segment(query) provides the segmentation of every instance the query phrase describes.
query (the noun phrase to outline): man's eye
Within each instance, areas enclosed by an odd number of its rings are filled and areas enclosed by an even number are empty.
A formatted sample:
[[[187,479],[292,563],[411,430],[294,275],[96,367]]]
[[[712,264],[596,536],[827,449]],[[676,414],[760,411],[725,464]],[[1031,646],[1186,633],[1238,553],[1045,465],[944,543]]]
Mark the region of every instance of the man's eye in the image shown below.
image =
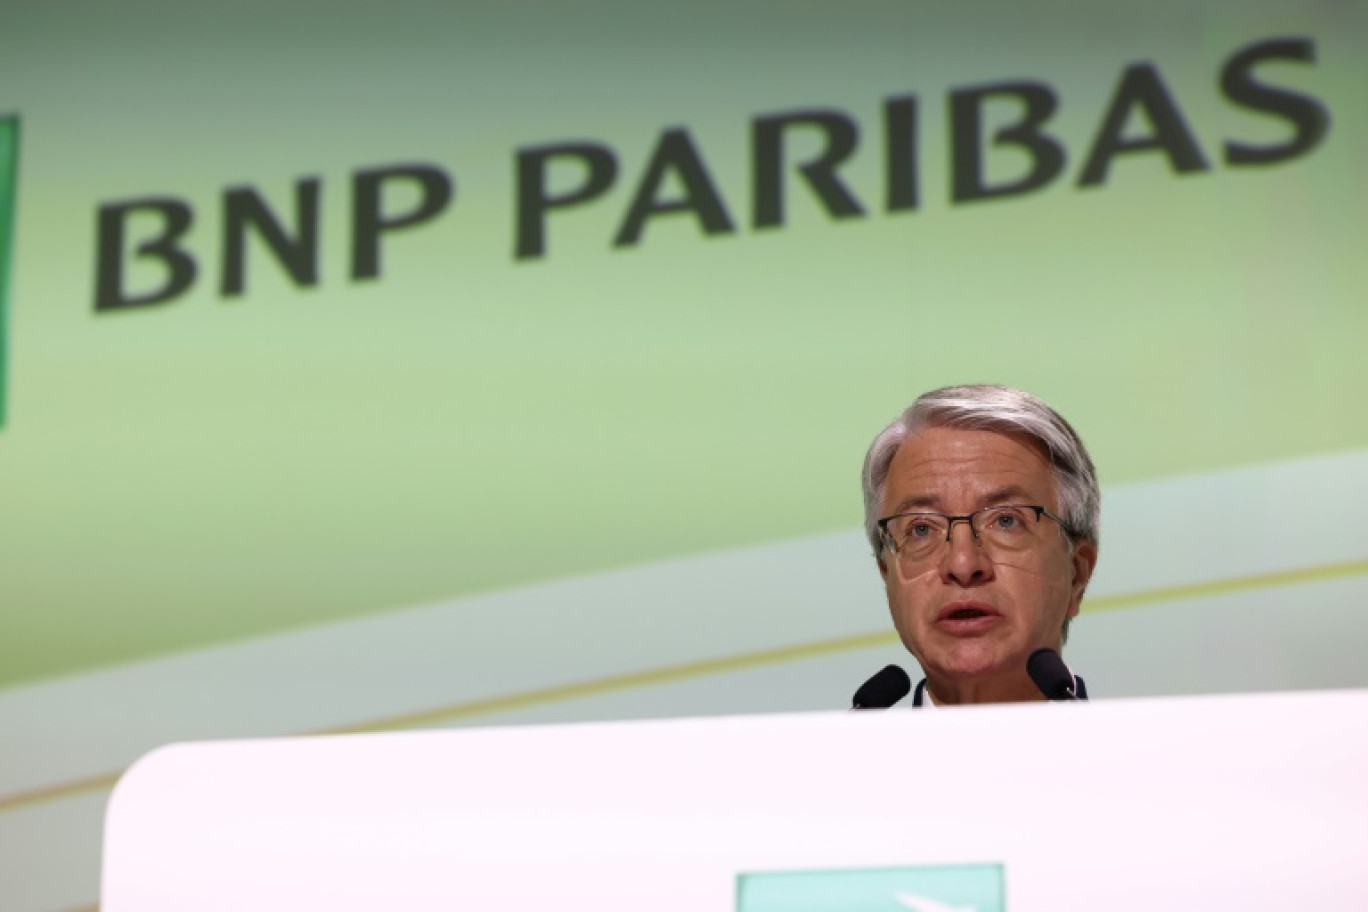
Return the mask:
[[[1025,519],[1018,511],[1007,510],[995,513],[992,517],[990,524],[992,528],[998,531],[1011,532],[1019,531],[1025,527]]]
[[[931,536],[934,532],[934,528],[932,524],[924,521],[910,523],[908,530],[908,537],[915,539],[925,538]]]

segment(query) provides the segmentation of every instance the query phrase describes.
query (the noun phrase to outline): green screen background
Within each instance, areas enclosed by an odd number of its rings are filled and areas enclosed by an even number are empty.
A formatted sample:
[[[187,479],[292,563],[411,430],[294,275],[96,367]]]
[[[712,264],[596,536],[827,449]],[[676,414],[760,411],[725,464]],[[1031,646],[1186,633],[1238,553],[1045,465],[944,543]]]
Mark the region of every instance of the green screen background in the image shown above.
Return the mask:
[[[0,685],[25,681],[412,603],[856,524],[855,468],[872,433],[920,389],[985,378],[1035,390],[1084,428],[1107,484],[1363,446],[1364,328],[1362,56],[1359,6],[1318,7],[1319,19],[1242,5],[1237,14],[1179,5],[1142,14],[871,4],[857,16],[809,3],[643,12],[603,3],[573,7],[480,4],[388,11],[357,4],[210,7],[29,5],[16,13],[0,58],[0,107],[21,113],[26,131],[13,289],[10,419],[0,446],[4,512]],[[789,180],[790,224],[778,231],[749,230],[748,119],[762,112],[841,107],[865,128],[848,183],[873,210],[882,198],[879,100],[914,91],[923,102],[921,210],[832,223],[797,180]],[[1062,107],[1051,129],[1070,151],[1067,175],[1033,196],[949,207],[944,92],[1003,78],[1042,79],[1057,89]],[[177,302],[114,314],[92,309],[95,205],[161,193],[191,200],[200,282]],[[1321,98],[1335,120],[1321,148],[1282,167],[1231,169],[1218,165],[1222,140],[1275,141],[1286,126],[1223,102],[1214,84],[1222,60],[1244,44],[1315,27],[1316,65],[1270,65],[1259,75]],[[1123,64],[1154,60],[1215,168],[1177,178],[1158,154],[1122,158],[1104,189],[1076,190],[1072,183]],[[289,219],[291,180],[323,177],[321,284],[296,290],[258,243],[248,249],[248,293],[232,301],[217,296],[222,189],[250,183]],[[623,174],[603,201],[550,217],[548,257],[519,263],[511,255],[515,148],[582,137],[612,145]],[[404,160],[436,162],[455,174],[457,201],[437,222],[388,238],[381,281],[347,280],[349,172]],[[741,231],[705,241],[688,214],[654,219],[636,250],[609,246],[659,129],[687,125]],[[132,282],[159,280],[149,265]]]

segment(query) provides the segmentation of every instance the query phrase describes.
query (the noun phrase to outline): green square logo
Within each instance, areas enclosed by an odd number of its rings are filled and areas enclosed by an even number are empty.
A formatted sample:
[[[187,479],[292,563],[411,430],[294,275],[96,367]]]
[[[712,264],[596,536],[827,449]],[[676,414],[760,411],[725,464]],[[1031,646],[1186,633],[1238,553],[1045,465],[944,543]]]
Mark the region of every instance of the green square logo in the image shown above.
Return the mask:
[[[19,120],[17,116],[0,117],[0,427],[4,426],[7,410],[7,395],[9,336],[9,311],[8,292],[10,281],[10,265],[14,242],[14,216],[18,160],[19,134]]]
[[[999,864],[968,864],[866,869],[791,871],[741,874],[738,878],[737,912],[1005,912],[1004,868]]]

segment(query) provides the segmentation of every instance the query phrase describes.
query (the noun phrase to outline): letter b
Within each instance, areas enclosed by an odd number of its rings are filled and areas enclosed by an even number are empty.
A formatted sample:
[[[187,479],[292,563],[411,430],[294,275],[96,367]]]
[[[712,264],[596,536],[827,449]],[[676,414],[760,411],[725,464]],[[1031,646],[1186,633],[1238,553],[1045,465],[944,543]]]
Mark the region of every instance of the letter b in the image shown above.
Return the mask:
[[[950,95],[952,139],[952,198],[955,203],[1022,194],[1041,188],[1057,177],[1064,166],[1064,151],[1059,142],[1042,131],[1041,127],[1053,114],[1057,106],[1056,95],[1047,84],[1027,82],[1010,82],[952,91]],[[995,131],[992,144],[1015,146],[1031,158],[1031,169],[1017,180],[990,185],[985,181],[982,112],[984,100],[997,96],[1018,101],[1024,110],[1020,120]]]
[[[98,211],[97,228],[97,269],[95,299],[95,311],[114,310],[163,303],[180,295],[194,283],[197,269],[194,259],[178,245],[192,223],[192,212],[188,204],[176,198],[144,198],[101,206]],[[134,251],[134,258],[149,257],[156,259],[166,268],[166,279],[160,287],[140,294],[129,294],[124,287],[124,248],[128,217],[138,211],[161,217],[162,230],[159,235],[141,242]]]

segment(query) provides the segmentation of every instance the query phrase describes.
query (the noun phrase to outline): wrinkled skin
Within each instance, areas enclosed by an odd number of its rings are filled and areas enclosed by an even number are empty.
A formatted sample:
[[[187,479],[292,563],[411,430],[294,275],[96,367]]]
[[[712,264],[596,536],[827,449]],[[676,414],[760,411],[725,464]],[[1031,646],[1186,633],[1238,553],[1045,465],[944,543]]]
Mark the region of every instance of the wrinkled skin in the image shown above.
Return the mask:
[[[934,702],[941,704],[1038,700],[1043,698],[1025,671],[1028,656],[1039,647],[1061,648],[1064,620],[1078,613],[1083,593],[1097,560],[1097,547],[1086,539],[1070,547],[1067,537],[1050,518],[1042,518],[1036,546],[1026,551],[994,554],[976,541],[967,523],[954,524],[950,543],[914,568],[904,568],[895,555],[883,549],[879,562],[894,623],[903,643],[923,667]],[[1060,507],[1047,454],[1039,443],[1027,437],[982,430],[931,427],[910,436],[895,454],[885,486],[880,517],[916,509],[959,516],[989,506],[1007,503],[1041,505],[1058,515]]]

